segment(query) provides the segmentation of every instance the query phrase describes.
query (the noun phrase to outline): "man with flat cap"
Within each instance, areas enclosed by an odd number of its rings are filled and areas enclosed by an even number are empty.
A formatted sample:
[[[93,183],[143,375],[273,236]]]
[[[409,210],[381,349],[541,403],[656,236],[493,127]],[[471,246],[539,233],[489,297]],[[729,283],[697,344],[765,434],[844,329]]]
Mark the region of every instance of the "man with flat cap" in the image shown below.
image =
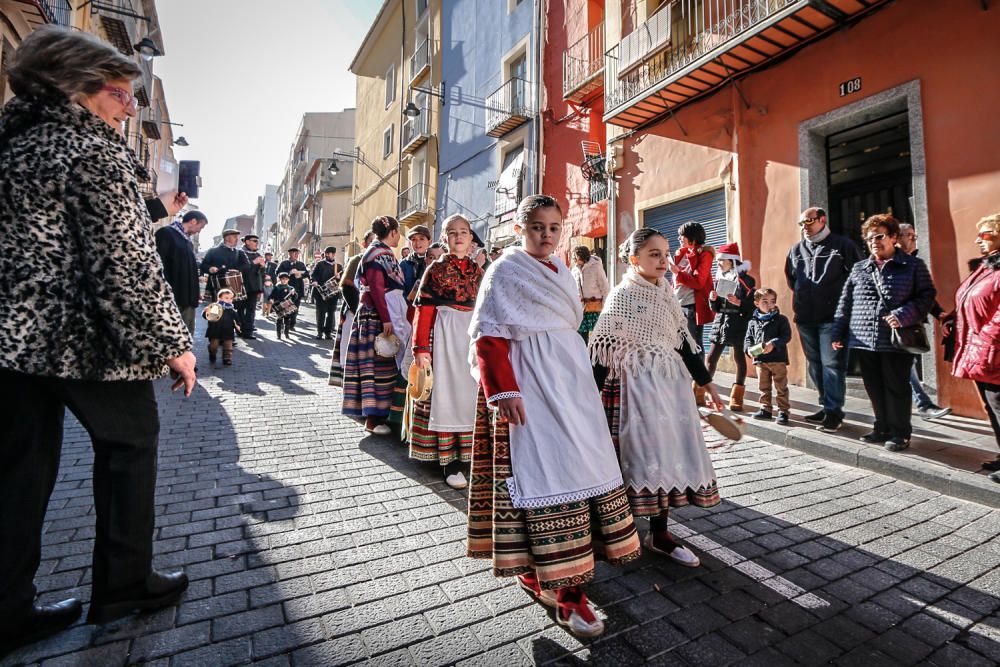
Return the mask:
[[[181,219],[159,229],[155,234],[156,248],[162,260],[165,278],[172,288],[175,301],[181,314],[182,320],[193,335],[195,328],[195,310],[200,298],[198,278],[199,274],[198,260],[194,251],[191,238],[199,233],[208,223],[207,217],[201,211],[189,211]]]
[[[222,234],[222,243],[207,252],[201,263],[201,273],[208,276],[208,289],[212,301],[216,301],[216,295],[220,287],[220,279],[230,270],[242,271],[249,266],[249,261],[243,251],[236,247],[240,233],[237,229],[225,229]]]
[[[403,294],[408,304],[412,305],[412,301],[415,296],[414,288],[418,286],[428,263],[427,251],[431,243],[431,233],[428,227],[424,225],[417,225],[407,230],[406,235],[411,252],[399,262],[404,278]]]
[[[313,267],[311,277],[316,297],[316,313],[317,339],[323,338],[332,339],[332,333],[335,325],[334,320],[335,307],[339,293],[339,284],[342,268],[336,261],[336,247],[329,246],[324,249],[324,258],[318,261]],[[338,284],[338,289],[326,298],[314,288],[325,283],[334,278],[334,284]]]
[[[264,288],[264,278],[266,267],[266,258],[259,250],[259,237],[254,234],[249,234],[243,237],[243,245],[242,250],[248,260],[248,264],[242,271],[247,298],[237,306],[237,312],[240,325],[240,336],[245,339],[254,339],[255,319],[257,305]]]
[[[307,266],[300,259],[300,252],[298,248],[293,247],[288,250],[288,258],[280,263],[277,269],[278,274],[283,273],[289,273],[289,285],[294,288],[295,294],[292,299],[297,306],[301,306],[301,301],[302,297],[305,293],[305,278],[308,274]],[[286,331],[294,331],[297,318],[297,312],[288,318]]]

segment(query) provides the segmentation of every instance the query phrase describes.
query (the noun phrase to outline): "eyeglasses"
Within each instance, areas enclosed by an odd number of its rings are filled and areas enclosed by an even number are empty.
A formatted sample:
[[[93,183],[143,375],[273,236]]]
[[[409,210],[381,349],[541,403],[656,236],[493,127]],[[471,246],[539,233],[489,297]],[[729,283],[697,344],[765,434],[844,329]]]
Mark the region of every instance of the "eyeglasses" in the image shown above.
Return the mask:
[[[997,236],[991,231],[981,231],[977,233],[977,240],[986,240],[995,236]]]
[[[810,225],[818,221],[819,219],[817,216],[812,218],[806,218],[798,221],[798,226],[802,227]]]
[[[865,242],[869,244],[873,242],[880,242],[887,237],[887,233],[880,233],[878,234],[870,235],[865,237]]]
[[[138,101],[133,94],[125,90],[114,86],[106,85],[101,88],[102,91],[108,92],[122,103],[122,104],[126,109],[131,108],[134,112],[138,107]]]

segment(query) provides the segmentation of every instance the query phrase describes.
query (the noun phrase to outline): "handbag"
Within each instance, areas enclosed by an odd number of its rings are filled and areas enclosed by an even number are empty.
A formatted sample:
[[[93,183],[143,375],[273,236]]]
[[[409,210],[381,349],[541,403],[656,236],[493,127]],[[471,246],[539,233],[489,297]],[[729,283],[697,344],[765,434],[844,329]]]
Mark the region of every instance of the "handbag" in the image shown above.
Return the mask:
[[[931,348],[923,322],[913,325],[895,328],[890,328],[890,341],[895,349],[912,354],[921,355],[930,352]],[[886,298],[880,274],[877,266],[873,274],[873,279],[876,290],[887,310],[891,313],[891,308]]]

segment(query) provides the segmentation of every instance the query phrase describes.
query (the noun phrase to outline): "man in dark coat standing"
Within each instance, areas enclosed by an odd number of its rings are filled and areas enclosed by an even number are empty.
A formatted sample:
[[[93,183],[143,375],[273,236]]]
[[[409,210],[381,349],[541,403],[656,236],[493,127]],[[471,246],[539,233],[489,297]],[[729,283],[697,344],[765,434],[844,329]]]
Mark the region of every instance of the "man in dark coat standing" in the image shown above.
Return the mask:
[[[257,305],[264,288],[264,278],[266,266],[266,258],[258,251],[259,245],[259,237],[253,234],[249,234],[243,237],[243,246],[242,250],[248,260],[248,264],[242,271],[247,298],[237,306],[237,310],[240,326],[240,337],[247,339],[254,339],[255,319]]]
[[[317,339],[323,338],[332,339],[332,333],[334,325],[334,316],[342,268],[336,261],[336,247],[329,246],[324,249],[324,258],[316,262],[312,270],[311,277],[314,287],[314,294],[316,298],[317,320],[316,318],[317,331],[316,335]],[[326,298],[315,288],[323,284],[334,278],[338,288],[335,293],[331,294]]]
[[[208,288],[211,293],[212,300],[216,299],[216,294],[220,286],[219,280],[230,270],[237,270],[241,272],[249,266],[249,261],[243,251],[236,247],[240,232],[235,229],[227,229],[222,232],[222,243],[207,252],[201,264],[201,273],[208,275]]]
[[[174,220],[170,225],[160,228],[155,234],[156,248],[162,260],[165,278],[172,288],[175,300],[184,322],[190,332],[194,335],[195,323],[195,309],[200,300],[199,277],[199,269],[191,238],[200,232],[208,223],[207,217],[201,211],[188,211],[181,220]]]
[[[295,294],[293,298],[294,302],[297,306],[301,305],[302,296],[305,294],[305,278],[308,274],[308,270],[305,264],[299,259],[300,255],[299,249],[293,247],[288,250],[289,258],[281,262],[276,270],[279,274],[284,272],[289,274],[289,285],[294,288]],[[288,320],[288,331],[294,331],[297,317],[297,313],[290,316]]]
[[[265,264],[265,275],[270,277],[273,285],[277,285],[277,269],[278,263],[273,260],[273,253],[269,252],[264,252]]]

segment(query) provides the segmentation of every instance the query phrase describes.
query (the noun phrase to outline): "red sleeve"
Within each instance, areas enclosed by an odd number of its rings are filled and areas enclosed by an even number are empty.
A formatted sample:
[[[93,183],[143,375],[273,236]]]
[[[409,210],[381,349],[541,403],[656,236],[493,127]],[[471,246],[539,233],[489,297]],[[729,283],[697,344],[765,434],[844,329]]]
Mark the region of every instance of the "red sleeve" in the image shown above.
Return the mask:
[[[365,303],[374,307],[377,311],[383,323],[389,323],[391,320],[385,299],[385,284],[384,275],[381,269],[373,265],[367,268],[364,274],[365,278],[365,284],[370,288],[364,295],[364,299]]]
[[[477,339],[476,344],[477,359],[480,372],[481,382],[488,402],[492,402],[500,398],[520,397],[519,389],[509,357],[510,341],[504,338],[484,336]]]
[[[680,272],[676,275],[676,281],[680,284],[698,291],[704,291],[710,289],[712,278],[713,253],[702,250],[697,256],[697,264],[690,273]]]
[[[436,318],[437,307],[430,305],[422,305],[415,308],[414,320],[413,345],[413,352],[431,352],[431,334]]]

